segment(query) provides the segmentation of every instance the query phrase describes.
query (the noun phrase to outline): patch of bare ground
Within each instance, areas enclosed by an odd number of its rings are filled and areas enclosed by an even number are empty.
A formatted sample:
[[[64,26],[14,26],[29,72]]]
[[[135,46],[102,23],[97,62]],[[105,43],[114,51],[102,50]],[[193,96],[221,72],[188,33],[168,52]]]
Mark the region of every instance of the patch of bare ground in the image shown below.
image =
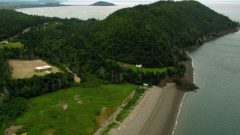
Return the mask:
[[[22,33],[23,34],[24,34],[31,30],[31,28],[27,28],[23,30]]]
[[[124,68],[129,68],[129,65],[127,64],[121,63],[120,66]]]
[[[162,88],[166,86],[168,82],[169,83],[174,83],[173,79],[169,77],[166,77],[166,78],[160,81],[159,86],[160,87]]]
[[[79,104],[82,104],[84,102],[80,99],[80,95],[74,95],[74,97],[73,97],[75,101]]]
[[[18,79],[29,78],[35,75],[42,76],[43,76],[49,73],[49,72],[52,73],[60,72],[61,71],[57,68],[56,67],[52,67],[52,69],[48,72],[36,72],[35,69],[36,67],[45,66],[51,66],[48,63],[42,60],[9,60],[9,65],[11,66],[12,72],[12,76],[14,79]]]
[[[105,125],[105,123],[108,119],[112,112],[112,110],[108,108],[104,107],[103,107],[100,113],[96,118],[97,122],[101,127]]]
[[[65,68],[66,68],[68,72],[72,73],[74,76],[74,82],[76,83],[80,83],[81,82],[81,78],[75,73],[69,69],[69,68],[65,66]]]
[[[21,129],[23,126],[21,125],[16,125],[18,126],[13,125],[11,126],[5,130],[5,135],[15,135],[17,131]]]
[[[67,102],[63,101],[59,101],[58,106],[62,107],[64,109],[62,110],[67,110],[68,109],[68,105]]]
[[[79,83],[81,82],[81,80],[79,76],[75,74],[74,75],[74,82]]]
[[[49,129],[47,130],[42,133],[42,135],[54,135],[55,129]]]

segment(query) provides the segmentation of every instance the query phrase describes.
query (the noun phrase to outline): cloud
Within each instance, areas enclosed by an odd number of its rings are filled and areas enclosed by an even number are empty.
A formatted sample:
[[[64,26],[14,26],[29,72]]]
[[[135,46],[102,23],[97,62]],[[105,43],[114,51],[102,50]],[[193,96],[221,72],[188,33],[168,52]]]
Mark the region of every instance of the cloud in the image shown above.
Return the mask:
[[[135,4],[133,5],[140,4],[146,4],[155,2],[158,0],[102,0],[105,1],[114,3],[118,5],[131,5]],[[68,4],[77,4],[86,5],[91,4],[100,0],[67,0],[63,3]]]

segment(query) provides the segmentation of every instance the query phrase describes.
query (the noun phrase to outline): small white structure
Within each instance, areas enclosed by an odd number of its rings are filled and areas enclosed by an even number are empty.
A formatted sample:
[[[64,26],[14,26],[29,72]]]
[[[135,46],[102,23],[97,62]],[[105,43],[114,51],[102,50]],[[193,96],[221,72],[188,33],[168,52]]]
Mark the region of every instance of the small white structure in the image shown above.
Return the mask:
[[[146,83],[144,83],[143,86],[147,87],[150,86]]]
[[[50,66],[46,65],[48,66],[43,66],[35,67],[35,71],[39,72],[48,71],[52,70],[52,66]]]
[[[143,89],[147,89],[149,86],[150,85],[146,83],[142,83],[144,84],[140,87]]]
[[[137,64],[136,67],[138,68],[142,68],[142,64]]]

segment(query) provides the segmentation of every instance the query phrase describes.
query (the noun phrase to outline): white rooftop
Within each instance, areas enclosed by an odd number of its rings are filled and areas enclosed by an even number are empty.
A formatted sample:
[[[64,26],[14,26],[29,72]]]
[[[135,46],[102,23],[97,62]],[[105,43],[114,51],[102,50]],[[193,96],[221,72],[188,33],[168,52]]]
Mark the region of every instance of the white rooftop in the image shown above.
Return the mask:
[[[51,66],[45,65],[47,66],[43,66],[35,67],[36,70],[43,70],[52,68],[52,66]]]
[[[137,64],[136,67],[141,68],[142,66],[142,64]]]

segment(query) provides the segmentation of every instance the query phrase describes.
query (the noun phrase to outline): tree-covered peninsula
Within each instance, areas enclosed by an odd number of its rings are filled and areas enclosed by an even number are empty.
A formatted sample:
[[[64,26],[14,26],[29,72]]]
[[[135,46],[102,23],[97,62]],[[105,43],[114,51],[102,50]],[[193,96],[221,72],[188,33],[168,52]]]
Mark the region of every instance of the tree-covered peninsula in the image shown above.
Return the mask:
[[[185,68],[182,61],[188,61],[188,57],[185,51],[189,47],[201,44],[208,40],[236,30],[239,24],[199,3],[195,1],[183,1],[179,2],[167,1],[161,1],[148,5],[140,5],[130,8],[122,9],[112,14],[104,20],[99,20],[91,19],[84,21],[76,19],[67,19],[51,18],[27,15],[9,10],[0,10],[0,135],[7,128],[15,123],[15,119],[25,112],[29,106],[28,101],[33,98],[40,97],[48,93],[53,93],[37,100],[42,100],[58,99],[53,92],[67,88],[71,89],[74,85],[80,94],[87,95],[89,91],[94,97],[96,94],[91,93],[92,89],[105,90],[110,94],[112,103],[110,106],[113,111],[125,97],[135,86],[145,83],[158,85],[161,80],[167,77],[180,79],[184,76]],[[8,62],[13,59],[22,60],[33,60],[40,59],[59,68],[61,72],[21,79],[14,79],[12,76],[13,68]],[[95,120],[88,119],[92,134],[100,126]],[[93,116],[98,116],[102,109],[94,103],[94,107],[93,112],[88,112]],[[105,98],[106,96],[103,90],[102,97],[97,99],[106,106],[108,105]],[[121,85],[125,88],[126,92],[122,91],[115,95],[117,92],[112,93],[111,89],[121,90]],[[80,85],[75,83],[73,77],[77,75],[82,81]],[[26,125],[22,132],[31,129],[31,125]],[[50,120],[57,119],[55,116],[49,114]],[[84,130],[83,134],[90,134],[90,133]],[[86,97],[90,100],[95,99],[91,97]],[[18,120],[19,124],[25,120]],[[135,85],[124,84],[122,83],[131,83]],[[32,99],[30,103],[36,103]],[[49,113],[55,113],[48,109]],[[71,95],[73,90],[69,90]],[[58,112],[59,116],[63,112]],[[64,93],[63,90],[58,93]]]
[[[231,21],[229,18],[217,13],[209,8],[195,1],[183,1],[179,2],[167,1],[160,1],[150,5],[140,5],[133,8],[122,9],[112,14],[98,25],[98,30],[95,35],[96,43],[101,49],[102,54],[109,58],[134,64],[142,64],[146,67],[158,67],[173,66],[181,61],[186,59],[185,54],[182,50],[187,47],[203,43],[202,39],[217,35],[223,31],[233,29],[237,26],[237,23]]]

